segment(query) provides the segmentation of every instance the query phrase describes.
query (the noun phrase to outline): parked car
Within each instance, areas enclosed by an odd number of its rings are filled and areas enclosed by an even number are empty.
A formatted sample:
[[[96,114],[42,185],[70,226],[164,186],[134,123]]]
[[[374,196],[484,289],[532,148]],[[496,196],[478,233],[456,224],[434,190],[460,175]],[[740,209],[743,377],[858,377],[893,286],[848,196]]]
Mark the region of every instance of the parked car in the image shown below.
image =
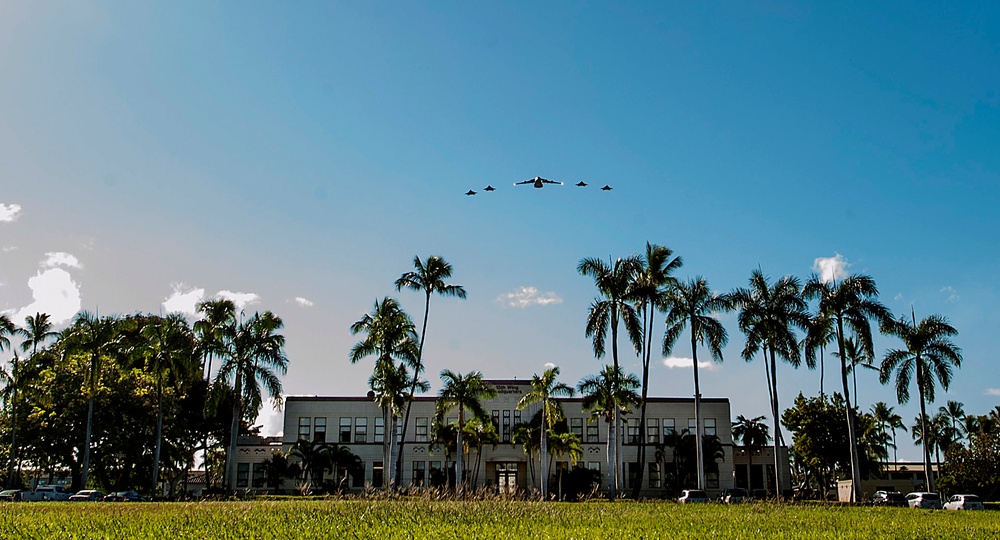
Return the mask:
[[[681,495],[677,501],[682,504],[689,503],[696,503],[709,502],[709,498],[706,492],[702,490],[683,490]]]
[[[895,491],[880,491],[875,492],[868,502],[870,504],[874,506],[907,507],[907,499],[901,492]]]
[[[22,490],[18,489],[10,489],[6,490],[0,491],[0,501],[22,501]]]
[[[960,494],[951,496],[948,502],[943,505],[943,508],[949,510],[984,510],[984,506],[981,500],[978,496],[969,494]]]
[[[750,501],[750,494],[745,488],[726,488],[723,492],[718,501],[728,504],[735,504]]]
[[[937,493],[929,492],[912,492],[906,495],[907,504],[911,508],[940,509],[942,508],[940,497]]]
[[[144,500],[136,491],[121,491],[111,493],[105,496],[102,500],[108,502],[139,502]]]
[[[61,485],[38,486],[30,492],[22,492],[22,498],[26,501],[65,501],[69,499],[71,492]]]
[[[73,501],[102,501],[105,495],[101,492],[97,490],[82,490],[71,496],[70,496],[68,500]]]

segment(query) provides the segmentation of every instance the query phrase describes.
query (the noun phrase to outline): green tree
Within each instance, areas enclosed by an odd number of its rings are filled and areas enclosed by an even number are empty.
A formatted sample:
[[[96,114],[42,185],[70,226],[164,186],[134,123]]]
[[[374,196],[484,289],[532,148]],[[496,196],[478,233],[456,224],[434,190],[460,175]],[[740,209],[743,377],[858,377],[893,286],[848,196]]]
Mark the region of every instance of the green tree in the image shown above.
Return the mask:
[[[891,443],[887,443],[893,448],[894,452],[897,450],[896,441],[896,429],[907,431],[900,415],[895,413],[893,407],[889,406],[884,402],[877,402],[872,406],[871,413],[875,422],[882,433],[885,440],[889,441],[889,434],[891,431]],[[894,457],[894,461],[898,461],[898,457]],[[888,458],[888,452],[885,457]]]
[[[583,397],[582,402],[583,410],[591,412],[590,422],[595,422],[602,418],[608,423],[607,449],[609,478],[608,489],[608,496],[611,501],[617,498],[617,476],[618,472],[617,443],[617,419],[620,414],[630,412],[630,407],[639,403],[640,397],[636,391],[640,385],[639,379],[633,374],[624,374],[620,367],[606,366],[599,374],[586,377],[580,381],[577,388]]]
[[[796,368],[801,364],[800,349],[793,328],[808,329],[809,321],[806,303],[799,294],[799,279],[786,275],[772,285],[762,271],[758,269],[752,272],[748,288],[737,289],[725,296],[730,309],[739,309],[738,322],[739,328],[747,336],[742,355],[746,361],[752,361],[758,352],[763,352],[765,359],[769,364],[766,368],[769,395],[774,423],[774,450],[776,488],[780,494],[783,488],[780,446],[783,441],[779,423],[780,413],[776,365],[776,358],[780,357]]]
[[[483,407],[481,400],[494,398],[497,394],[496,388],[484,380],[481,373],[477,371],[471,372],[464,375],[446,369],[441,372],[441,377],[444,384],[440,391],[436,404],[436,416],[439,422],[443,422],[446,413],[453,408],[458,408],[458,426],[456,444],[456,464],[455,468],[456,490],[461,491],[464,484],[463,449],[462,436],[465,424],[465,414],[467,410],[475,417],[485,421],[491,421],[487,412]]]
[[[201,314],[201,318],[193,324],[193,329],[198,341],[198,349],[201,354],[203,365],[205,369],[204,375],[206,383],[210,386],[212,378],[212,365],[214,357],[224,355],[225,333],[227,328],[232,328],[237,325],[236,310],[235,304],[231,299],[218,298],[211,300],[199,302],[196,307],[197,312]],[[203,442],[204,448],[203,459],[206,478],[206,487],[211,488],[213,484],[212,480],[213,460],[209,460],[210,444],[209,439],[212,425],[211,418],[217,416],[217,406],[219,399],[212,400],[208,399],[211,392],[206,392],[203,408],[204,424]]]
[[[909,402],[911,382],[916,384],[920,408],[920,418],[927,418],[926,403],[934,401],[936,381],[947,391],[952,377],[953,369],[961,366],[962,357],[960,348],[949,339],[957,334],[957,330],[942,316],[932,315],[916,323],[915,316],[911,311],[911,319],[902,318],[885,322],[882,329],[884,333],[898,337],[904,342],[904,348],[888,350],[882,361],[880,372],[880,383],[885,384],[895,375],[897,399],[901,405]],[[930,450],[927,444],[923,444],[924,469],[930,491],[935,490],[931,473]],[[921,422],[921,441],[928,441],[927,422]]]
[[[825,371],[825,349],[836,340],[836,333],[831,319],[827,314],[819,313],[809,315],[806,337],[803,343],[803,347],[808,365],[814,365],[817,349],[819,353],[820,387],[820,396],[825,395],[824,387]]]
[[[654,321],[655,311],[664,309],[670,288],[678,282],[670,274],[683,265],[681,257],[672,257],[673,253],[668,247],[647,243],[644,255],[638,259],[639,265],[629,289],[628,296],[635,304],[642,319],[641,342],[640,347],[642,363],[642,380],[640,412],[638,429],[640,434],[646,433],[646,413],[649,383],[649,372],[653,347]],[[637,463],[641,464],[645,463],[646,455],[647,438],[642,434],[638,442]],[[637,469],[637,476],[632,494],[634,498],[638,498],[642,483],[644,467],[640,465]]]
[[[385,425],[388,426],[387,435],[384,439],[385,449],[384,459],[387,466],[385,470],[390,471],[394,470],[393,466],[394,450],[393,446],[396,441],[396,427],[399,418],[402,414],[409,395],[407,390],[415,388],[423,392],[429,391],[430,385],[425,381],[413,381],[405,363],[394,364],[390,361],[381,361],[376,364],[375,370],[369,380],[369,385],[374,394],[374,401],[382,410],[387,421]],[[385,476],[386,487],[391,487],[392,481],[390,475]]]
[[[728,306],[724,299],[711,291],[705,279],[698,277],[683,283],[676,284],[667,300],[666,330],[662,346],[664,355],[669,355],[685,328],[689,328],[693,364],[696,430],[695,434],[697,479],[699,489],[705,489],[705,468],[703,460],[704,455],[701,447],[702,437],[701,402],[697,350],[699,344],[707,346],[712,357],[718,362],[723,362],[722,348],[728,343],[728,333],[722,324],[712,316],[715,312],[725,311]]]
[[[57,337],[58,333],[52,330],[53,325],[48,314],[36,312],[34,316],[27,315],[24,328],[12,329],[13,325],[9,323],[9,318],[5,323],[2,319],[6,315],[0,315],[0,350],[9,345],[9,340],[5,345],[2,340],[4,334],[16,333],[25,338],[21,343],[20,347],[22,352],[31,354],[29,358],[33,364],[39,347],[49,340]],[[11,442],[10,455],[8,463],[8,488],[12,488],[14,479],[14,463],[18,461],[18,444],[17,439],[18,413],[18,404],[17,395],[20,386],[25,383],[24,378],[26,374],[20,364],[18,356],[15,354],[11,364],[11,393],[10,397],[11,413]]]
[[[964,419],[966,415],[964,410],[964,406],[961,402],[950,400],[943,406],[939,407],[939,413],[945,416],[949,421],[952,431],[957,438],[961,438],[964,434]]]
[[[397,291],[408,289],[416,291],[422,291],[425,295],[425,308],[414,370],[413,383],[408,394],[406,409],[403,419],[403,434],[407,430],[413,396],[418,388],[417,382],[425,367],[422,355],[426,335],[430,298],[435,294],[466,299],[466,290],[460,285],[449,284],[444,281],[452,276],[453,267],[440,256],[431,256],[423,263],[418,256],[414,256],[414,270],[403,274],[396,280],[395,285]],[[404,443],[400,441],[394,473],[397,485],[402,479]]]
[[[535,374],[532,378],[529,391],[518,401],[517,407],[520,411],[529,406],[539,404],[541,411],[541,458],[540,469],[541,477],[540,488],[543,499],[548,497],[548,491],[547,442],[552,425],[564,418],[563,409],[557,397],[572,397],[574,393],[573,388],[556,380],[560,372],[558,366],[546,370],[541,376]]]
[[[742,443],[746,450],[748,456],[747,475],[747,490],[753,489],[751,473],[753,457],[754,453],[759,449],[767,445],[771,438],[769,432],[768,426],[764,423],[765,417],[759,416],[751,418],[747,418],[743,415],[739,415],[736,421],[732,423],[732,436],[734,441]]]
[[[637,353],[642,351],[642,330],[636,310],[629,300],[632,285],[642,265],[641,260],[634,256],[606,263],[596,258],[584,258],[579,263],[577,269],[581,275],[592,277],[601,296],[592,302],[588,315],[585,333],[587,338],[592,338],[595,358],[604,358],[608,332],[610,329],[613,366],[617,369],[620,365],[618,355],[618,338],[619,322],[624,323],[626,331]],[[608,495],[611,500],[617,497],[618,477],[616,464],[611,470],[610,480],[615,483]],[[619,408],[613,407],[608,410],[614,415],[613,426],[617,432]],[[617,437],[612,444],[618,449]]]
[[[245,419],[251,422],[256,419],[262,401],[261,386],[266,390],[273,401],[281,402],[282,385],[279,376],[287,372],[288,359],[284,353],[285,337],[278,332],[283,326],[283,320],[269,311],[255,314],[245,321],[227,326],[223,332],[222,347],[219,352],[223,360],[216,378],[216,384],[228,385],[231,379],[233,405],[226,468],[226,478],[227,490],[231,490],[235,484],[236,448],[241,420]]]

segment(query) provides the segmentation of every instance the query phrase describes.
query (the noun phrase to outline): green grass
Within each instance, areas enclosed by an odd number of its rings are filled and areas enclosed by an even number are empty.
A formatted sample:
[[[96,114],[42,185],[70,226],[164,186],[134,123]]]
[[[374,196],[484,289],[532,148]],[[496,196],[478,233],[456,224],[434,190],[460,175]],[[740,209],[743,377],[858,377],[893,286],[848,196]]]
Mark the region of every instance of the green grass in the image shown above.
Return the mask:
[[[896,509],[760,504],[729,506],[715,504],[682,506],[669,502],[621,502],[551,503],[508,501],[449,501],[363,500],[283,501],[177,503],[0,503],[0,538],[156,538],[162,540],[181,538],[476,538],[494,540],[513,538],[629,538],[887,538],[996,538],[1000,532],[1000,512],[969,513]]]

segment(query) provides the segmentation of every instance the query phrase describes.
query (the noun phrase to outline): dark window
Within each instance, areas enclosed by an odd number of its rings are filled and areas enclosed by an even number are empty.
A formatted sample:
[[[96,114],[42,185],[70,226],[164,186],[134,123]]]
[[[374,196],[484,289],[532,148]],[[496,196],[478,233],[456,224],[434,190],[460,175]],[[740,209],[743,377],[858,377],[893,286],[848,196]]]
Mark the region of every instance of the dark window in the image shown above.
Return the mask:
[[[339,443],[351,443],[351,437],[352,419],[349,417],[341,417],[340,420]]]
[[[237,478],[236,487],[248,487],[248,483],[250,470],[250,463],[237,463]]]

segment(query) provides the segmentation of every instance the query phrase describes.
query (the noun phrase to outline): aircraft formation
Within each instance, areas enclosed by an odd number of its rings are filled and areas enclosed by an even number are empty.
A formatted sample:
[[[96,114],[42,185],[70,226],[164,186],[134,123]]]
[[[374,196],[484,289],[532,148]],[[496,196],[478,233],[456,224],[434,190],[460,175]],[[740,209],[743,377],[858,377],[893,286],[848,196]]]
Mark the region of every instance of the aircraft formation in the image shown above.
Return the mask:
[[[546,184],[559,185],[564,185],[564,183],[546,179],[536,176],[535,178],[523,181],[514,183],[514,186],[527,185],[531,185],[535,188],[543,188]],[[492,185],[488,185],[482,190],[488,192],[497,190]],[[606,184],[600,189],[603,191],[609,191],[613,189],[612,187]],[[467,196],[472,196],[478,193],[471,189],[464,194]],[[585,187],[589,185],[582,181],[575,184],[578,187]]]

